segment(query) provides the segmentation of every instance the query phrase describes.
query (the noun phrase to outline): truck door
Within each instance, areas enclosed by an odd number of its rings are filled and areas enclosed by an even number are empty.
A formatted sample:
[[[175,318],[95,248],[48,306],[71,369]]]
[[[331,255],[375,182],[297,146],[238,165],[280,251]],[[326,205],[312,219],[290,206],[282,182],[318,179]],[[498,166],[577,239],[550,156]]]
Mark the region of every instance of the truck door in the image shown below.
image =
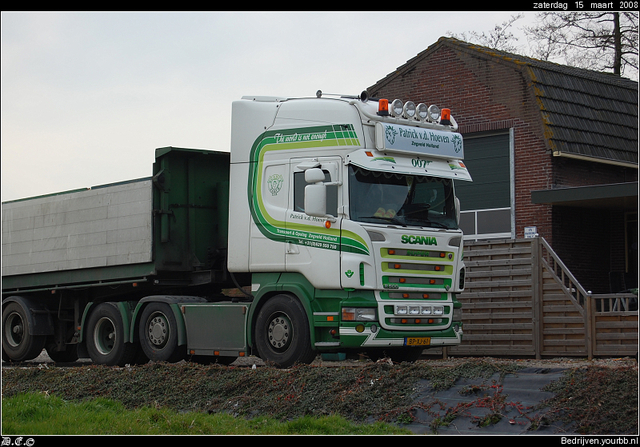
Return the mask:
[[[253,272],[262,271],[283,272],[285,262],[285,238],[284,234],[285,226],[285,214],[287,210],[289,200],[288,163],[266,162],[256,181],[257,185],[252,201],[254,208],[254,220],[252,226],[251,235],[250,267]]]
[[[340,235],[341,215],[339,211],[342,204],[340,185],[327,185],[327,214],[330,218],[313,217],[306,214],[304,208],[304,195],[306,183],[304,171],[312,167],[321,168],[325,175],[325,183],[334,182],[342,182],[340,177],[342,162],[341,157],[292,158],[290,164],[292,191],[289,209],[286,216],[288,242],[285,247],[286,271],[302,273],[317,288],[340,288]]]

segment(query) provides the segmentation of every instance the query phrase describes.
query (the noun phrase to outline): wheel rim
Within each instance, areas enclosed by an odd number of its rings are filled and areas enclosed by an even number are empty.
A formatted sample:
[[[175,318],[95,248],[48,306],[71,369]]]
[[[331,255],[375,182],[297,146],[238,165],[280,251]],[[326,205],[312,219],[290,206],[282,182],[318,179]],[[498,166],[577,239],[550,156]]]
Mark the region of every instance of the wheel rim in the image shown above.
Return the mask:
[[[283,351],[287,349],[290,343],[293,333],[293,327],[287,315],[283,314],[278,314],[273,317],[270,322],[267,330],[267,334],[270,345],[276,350]]]
[[[5,338],[7,342],[12,348],[16,348],[20,346],[24,338],[24,322],[21,316],[17,313],[13,312],[8,317],[5,322]]]
[[[117,335],[115,326],[112,320],[106,317],[102,317],[96,324],[94,332],[94,345],[101,355],[108,355],[113,349],[115,345]]]
[[[150,316],[147,327],[148,340],[156,347],[161,348],[165,346],[169,338],[169,324],[165,315],[161,313],[157,312]]]

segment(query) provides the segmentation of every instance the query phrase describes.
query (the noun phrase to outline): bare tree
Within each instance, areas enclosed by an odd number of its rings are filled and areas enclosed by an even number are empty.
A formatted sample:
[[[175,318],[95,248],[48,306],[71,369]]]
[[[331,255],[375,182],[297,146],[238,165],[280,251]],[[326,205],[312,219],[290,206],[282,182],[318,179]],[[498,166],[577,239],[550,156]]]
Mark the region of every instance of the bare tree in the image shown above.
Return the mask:
[[[532,56],[543,60],[562,59],[568,65],[602,71],[611,71],[615,74],[622,75],[626,72],[637,79],[638,69],[638,12],[545,12],[538,15],[539,24],[524,28],[533,52]]]
[[[468,33],[464,32],[460,34],[455,34],[448,30],[447,35],[468,42],[475,42],[480,45],[499,50],[509,52],[515,52],[520,51],[515,42],[519,41],[510,30],[516,21],[523,17],[523,14],[513,15],[506,21],[499,25],[495,25],[493,30],[487,33],[483,32],[479,33],[474,30]]]

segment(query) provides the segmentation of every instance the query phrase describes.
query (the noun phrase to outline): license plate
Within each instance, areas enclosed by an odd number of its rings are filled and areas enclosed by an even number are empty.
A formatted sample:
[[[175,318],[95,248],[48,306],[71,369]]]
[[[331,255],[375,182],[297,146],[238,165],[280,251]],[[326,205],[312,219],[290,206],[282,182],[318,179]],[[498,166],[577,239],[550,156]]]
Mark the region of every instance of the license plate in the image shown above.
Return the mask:
[[[430,345],[431,338],[429,337],[407,337],[405,340],[405,345],[408,346],[425,346]]]

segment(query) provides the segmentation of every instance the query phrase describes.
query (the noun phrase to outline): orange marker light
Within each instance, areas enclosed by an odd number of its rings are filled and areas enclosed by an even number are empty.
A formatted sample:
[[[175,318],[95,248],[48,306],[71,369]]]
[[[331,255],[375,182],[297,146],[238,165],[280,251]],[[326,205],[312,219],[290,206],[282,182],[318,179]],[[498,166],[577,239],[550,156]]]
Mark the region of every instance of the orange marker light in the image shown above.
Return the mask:
[[[325,227],[328,229],[332,228],[331,227],[331,223],[328,219],[325,223]]]
[[[388,100],[386,99],[380,99],[379,102],[379,109],[377,113],[378,115],[383,116],[387,116],[389,115],[389,111],[388,106],[389,108]]]
[[[441,115],[440,124],[446,125],[450,125],[451,123],[450,118],[451,120],[451,114],[450,109],[444,107],[441,111]]]

